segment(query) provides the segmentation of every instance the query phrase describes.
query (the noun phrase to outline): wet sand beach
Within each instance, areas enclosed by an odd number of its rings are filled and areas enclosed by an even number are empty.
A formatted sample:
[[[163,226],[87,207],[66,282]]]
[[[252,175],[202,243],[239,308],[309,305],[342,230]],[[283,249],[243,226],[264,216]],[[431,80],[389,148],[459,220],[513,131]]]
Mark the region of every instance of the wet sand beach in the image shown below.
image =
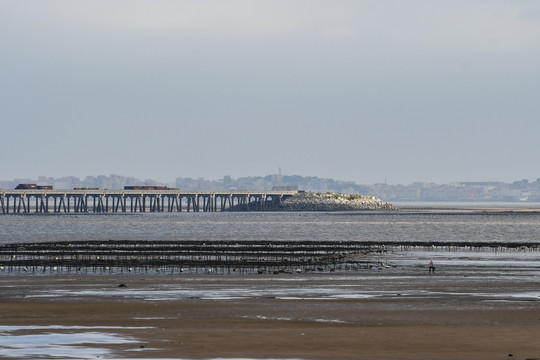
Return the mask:
[[[469,274],[442,272],[433,276],[423,269],[417,273],[403,273],[395,270],[338,274],[246,275],[156,275],[134,274],[98,275],[32,275],[14,274],[1,277],[0,314],[3,343],[0,358],[23,358],[29,353],[14,346],[17,336],[77,333],[95,333],[115,334],[126,341],[75,344],[78,352],[64,358],[176,358],[183,359],[238,358],[357,359],[540,359],[540,310],[539,279],[531,273],[509,273],[504,276],[483,273]],[[62,347],[65,355],[70,344]]]

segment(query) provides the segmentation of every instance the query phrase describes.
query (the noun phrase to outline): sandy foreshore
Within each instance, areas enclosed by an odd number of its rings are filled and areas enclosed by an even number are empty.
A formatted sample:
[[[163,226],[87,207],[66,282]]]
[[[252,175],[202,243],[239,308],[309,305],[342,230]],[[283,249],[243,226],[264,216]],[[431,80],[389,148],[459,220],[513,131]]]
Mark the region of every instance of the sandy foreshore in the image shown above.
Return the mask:
[[[34,326],[1,334],[15,337],[19,334],[44,334],[54,331],[43,326],[64,326],[58,332],[70,332],[69,327],[90,327],[95,331],[114,332],[129,338],[132,342],[100,345],[108,350],[100,358],[170,358],[189,359],[234,358],[365,359],[540,359],[540,301],[533,295],[538,292],[538,280],[526,277],[506,278],[457,277],[442,274],[438,277],[423,275],[416,277],[373,274],[367,276],[307,275],[283,277],[250,275],[238,276],[170,276],[166,275],[60,276],[13,275],[0,277],[0,325],[14,329],[25,326]],[[511,294],[530,294],[534,296],[515,297]],[[9,351],[4,351],[3,358],[9,358]],[[319,289],[330,289],[328,294]]]

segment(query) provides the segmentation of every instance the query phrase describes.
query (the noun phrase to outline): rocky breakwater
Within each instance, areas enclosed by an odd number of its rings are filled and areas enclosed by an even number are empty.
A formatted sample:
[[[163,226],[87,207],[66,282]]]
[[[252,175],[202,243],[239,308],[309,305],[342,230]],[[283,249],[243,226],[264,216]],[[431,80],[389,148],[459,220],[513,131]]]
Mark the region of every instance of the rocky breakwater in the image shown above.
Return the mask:
[[[304,192],[300,192],[283,200],[280,205],[271,206],[267,210],[284,211],[347,211],[370,210],[398,210],[397,206],[389,202],[385,202],[373,196],[366,196],[354,194],[322,193]]]

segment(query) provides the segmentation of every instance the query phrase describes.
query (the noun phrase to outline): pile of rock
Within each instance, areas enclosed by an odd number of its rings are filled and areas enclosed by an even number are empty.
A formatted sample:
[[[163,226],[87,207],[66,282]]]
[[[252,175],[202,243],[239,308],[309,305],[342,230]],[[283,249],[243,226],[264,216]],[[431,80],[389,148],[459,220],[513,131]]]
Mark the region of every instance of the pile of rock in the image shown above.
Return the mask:
[[[396,206],[389,202],[385,202],[373,196],[365,196],[353,194],[322,193],[304,192],[299,193],[287,198],[282,201],[281,205],[269,208],[269,210],[282,211],[346,211],[369,210],[399,210]]]

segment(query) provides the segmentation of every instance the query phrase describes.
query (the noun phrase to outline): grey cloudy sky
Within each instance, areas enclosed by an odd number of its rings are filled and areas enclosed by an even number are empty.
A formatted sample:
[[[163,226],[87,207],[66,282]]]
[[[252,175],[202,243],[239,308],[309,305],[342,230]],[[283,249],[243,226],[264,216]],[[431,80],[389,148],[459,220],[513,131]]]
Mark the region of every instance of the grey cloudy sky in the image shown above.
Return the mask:
[[[531,0],[499,1],[478,0],[344,1],[245,1],[239,0],[153,1],[36,1],[0,0],[0,107],[1,125],[0,178],[113,174],[170,181],[177,177],[205,177],[211,179],[278,173],[326,177],[366,184],[387,180],[391,183],[473,181],[490,180],[509,181],[540,178],[540,2]]]

